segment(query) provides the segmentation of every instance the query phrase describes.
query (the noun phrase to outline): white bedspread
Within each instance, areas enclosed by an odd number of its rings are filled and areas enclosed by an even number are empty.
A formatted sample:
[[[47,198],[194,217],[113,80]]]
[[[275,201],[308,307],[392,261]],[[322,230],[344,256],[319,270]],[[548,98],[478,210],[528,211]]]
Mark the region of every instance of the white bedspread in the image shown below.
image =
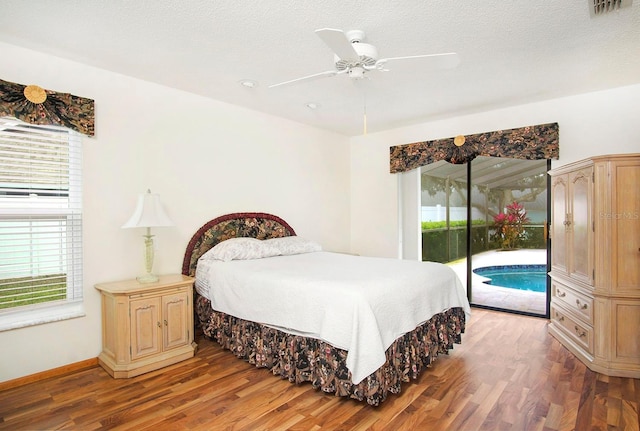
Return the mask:
[[[462,307],[468,316],[470,309],[463,286],[452,269],[443,264],[393,259],[364,257],[325,252],[316,252],[289,256],[280,256],[261,259],[199,262],[196,275],[196,290],[210,300],[213,309],[247,320],[259,322],[285,331],[321,339],[334,346],[348,351],[346,364],[352,375],[352,381],[356,384],[385,363],[385,350],[400,336],[412,330],[436,314],[453,307]]]

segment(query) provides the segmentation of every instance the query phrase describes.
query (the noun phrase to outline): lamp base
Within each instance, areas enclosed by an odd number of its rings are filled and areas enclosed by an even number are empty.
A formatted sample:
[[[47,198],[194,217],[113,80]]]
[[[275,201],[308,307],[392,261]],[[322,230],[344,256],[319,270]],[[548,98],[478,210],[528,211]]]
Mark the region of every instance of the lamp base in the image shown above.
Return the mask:
[[[151,283],[156,282],[160,279],[155,275],[150,273],[143,275],[137,277],[136,280],[140,283]]]
[[[150,232],[150,228],[147,226],[147,234],[143,236],[145,239],[145,250],[144,248],[145,266],[146,274],[137,277],[137,281],[140,283],[151,283],[156,282],[159,280],[157,276],[152,273],[154,255],[153,236]]]

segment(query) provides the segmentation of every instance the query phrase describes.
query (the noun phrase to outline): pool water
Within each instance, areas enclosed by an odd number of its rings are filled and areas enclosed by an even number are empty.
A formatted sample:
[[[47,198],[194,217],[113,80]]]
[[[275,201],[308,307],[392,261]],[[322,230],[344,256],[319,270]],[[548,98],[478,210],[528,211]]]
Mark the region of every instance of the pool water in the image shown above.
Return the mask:
[[[546,288],[547,278],[546,265],[542,264],[538,265],[510,265],[483,267],[474,269],[473,272],[479,275],[491,279],[483,283],[509,288],[538,292],[545,292]]]

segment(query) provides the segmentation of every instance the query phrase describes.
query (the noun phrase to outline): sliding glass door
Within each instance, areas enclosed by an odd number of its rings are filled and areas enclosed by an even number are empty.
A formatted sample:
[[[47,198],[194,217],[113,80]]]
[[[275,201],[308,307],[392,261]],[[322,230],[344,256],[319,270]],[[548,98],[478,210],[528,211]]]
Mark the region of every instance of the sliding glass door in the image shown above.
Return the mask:
[[[421,170],[421,221],[422,243],[422,261],[434,261],[451,265],[456,271],[462,281],[466,286],[467,226],[467,170],[466,165],[455,165],[441,161],[425,166]]]
[[[471,303],[478,306],[544,316],[548,315],[547,248],[546,228],[547,216],[547,160],[520,160],[504,158],[478,157],[469,164],[453,165],[446,162],[437,162],[421,168],[422,259],[446,263],[454,269],[467,289]]]

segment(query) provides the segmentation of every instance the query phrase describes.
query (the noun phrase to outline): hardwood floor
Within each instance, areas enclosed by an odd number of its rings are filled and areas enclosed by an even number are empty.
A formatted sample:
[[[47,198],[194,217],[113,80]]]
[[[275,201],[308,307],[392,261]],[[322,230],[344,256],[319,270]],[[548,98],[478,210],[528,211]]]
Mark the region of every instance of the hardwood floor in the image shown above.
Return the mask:
[[[456,345],[450,355],[440,357],[417,381],[405,384],[400,395],[391,395],[381,406],[376,407],[318,392],[308,384],[294,385],[238,359],[212,342],[200,338],[196,357],[167,368],[129,379],[115,380],[99,367],[76,372],[0,392],[0,429],[17,430],[73,429],[172,430],[188,429],[219,430],[458,430],[577,430],[639,430],[640,380],[608,377],[590,371],[548,334],[546,320],[474,309],[461,345]]]

